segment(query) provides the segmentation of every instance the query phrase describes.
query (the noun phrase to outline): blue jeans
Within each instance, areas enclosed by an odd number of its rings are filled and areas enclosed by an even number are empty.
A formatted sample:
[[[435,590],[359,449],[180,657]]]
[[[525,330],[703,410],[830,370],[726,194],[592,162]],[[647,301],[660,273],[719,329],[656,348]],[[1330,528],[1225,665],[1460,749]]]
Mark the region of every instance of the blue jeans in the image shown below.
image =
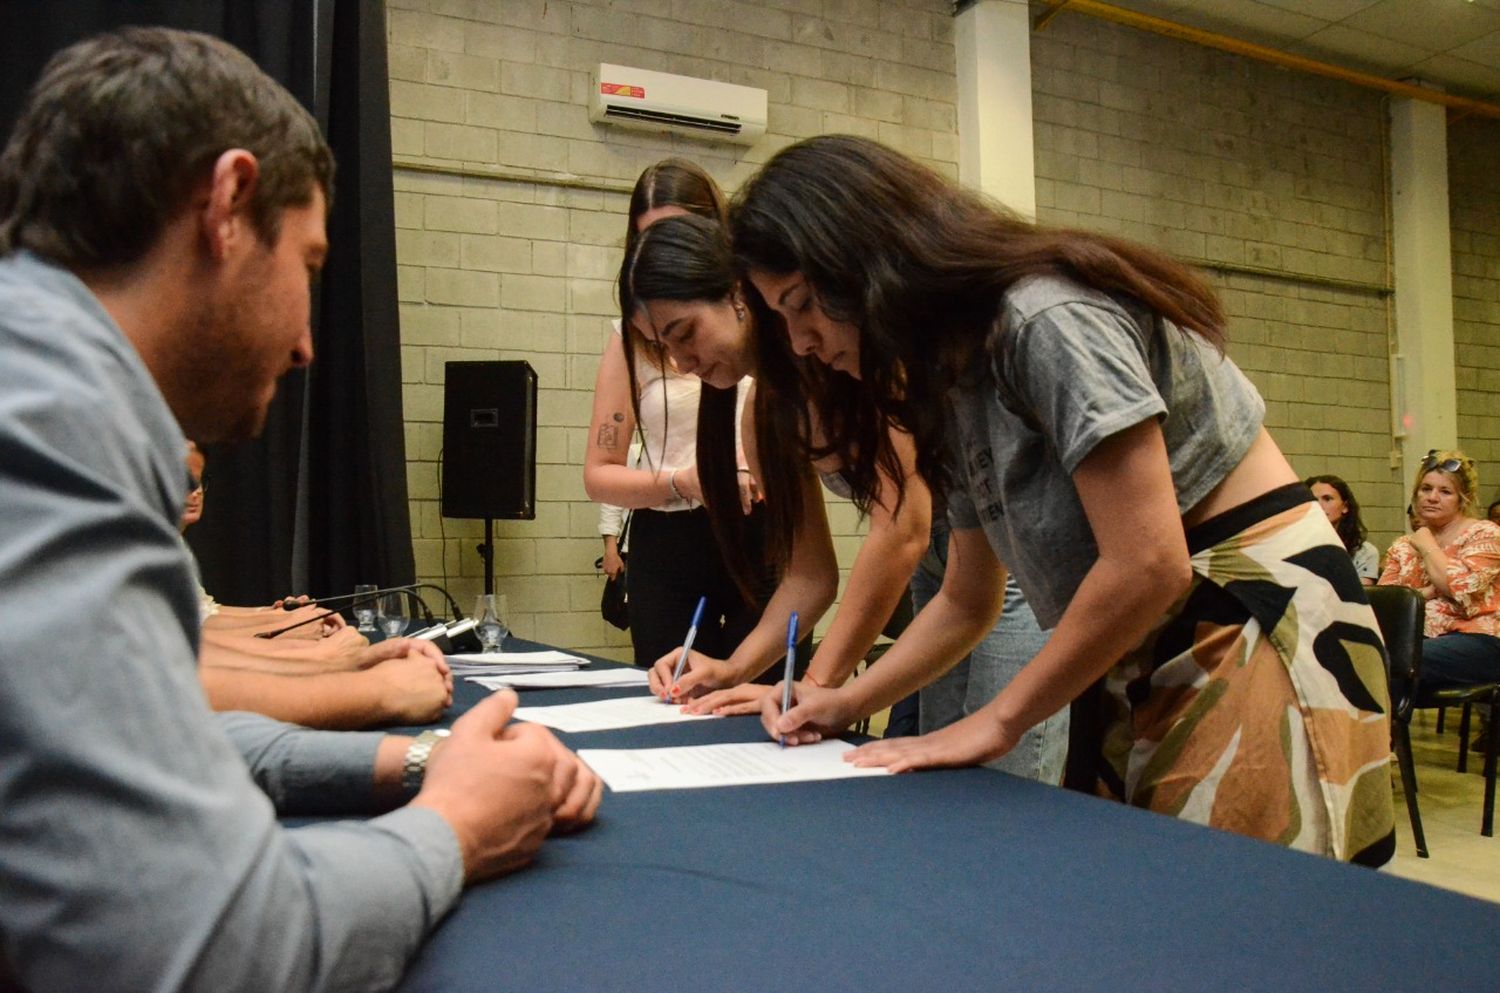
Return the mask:
[[[995,626],[967,657],[920,693],[920,729],[923,734],[948,725],[978,710],[995,697],[1044,645],[1048,635],[1040,629],[1032,611],[1012,576],[1007,580],[1003,611]],[[1069,711],[1066,707],[1026,732],[1013,750],[986,765],[1012,774],[1052,784],[1061,783],[1068,743]],[[910,581],[914,608],[919,612],[936,594],[941,585],[947,554],[949,532],[945,520],[934,520],[930,549]]]
[[[1424,639],[1422,643],[1421,685],[1433,688],[1459,686],[1480,685],[1500,681],[1500,638],[1482,634],[1454,632]]]

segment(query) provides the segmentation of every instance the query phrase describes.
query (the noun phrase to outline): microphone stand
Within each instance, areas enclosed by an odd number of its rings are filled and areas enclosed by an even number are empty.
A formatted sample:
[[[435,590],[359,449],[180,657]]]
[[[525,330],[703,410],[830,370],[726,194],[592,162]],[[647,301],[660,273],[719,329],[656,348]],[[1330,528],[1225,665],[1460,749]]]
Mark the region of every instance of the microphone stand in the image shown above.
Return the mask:
[[[404,593],[416,600],[422,607],[425,620],[430,627],[436,621],[427,604],[414,590],[413,586],[401,586],[357,595],[326,598],[330,600],[339,600],[350,599],[352,602],[343,608],[328,610],[298,622],[269,631],[259,632],[253,637],[265,639],[272,639],[304,625],[325,619],[329,616],[340,613],[342,609],[350,609],[385,594],[392,593]],[[327,601],[312,601],[319,604]]]

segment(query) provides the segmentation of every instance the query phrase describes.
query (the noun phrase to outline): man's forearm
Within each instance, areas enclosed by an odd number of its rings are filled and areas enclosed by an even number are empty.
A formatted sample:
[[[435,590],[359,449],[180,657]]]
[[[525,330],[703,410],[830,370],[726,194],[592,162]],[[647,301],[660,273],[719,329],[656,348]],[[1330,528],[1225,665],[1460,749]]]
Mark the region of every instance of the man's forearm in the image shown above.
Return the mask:
[[[219,666],[199,667],[199,677],[212,707],[220,711],[239,710],[250,711],[302,726],[330,730],[351,730],[373,726],[390,719],[391,713],[369,671],[331,672],[295,675]]]

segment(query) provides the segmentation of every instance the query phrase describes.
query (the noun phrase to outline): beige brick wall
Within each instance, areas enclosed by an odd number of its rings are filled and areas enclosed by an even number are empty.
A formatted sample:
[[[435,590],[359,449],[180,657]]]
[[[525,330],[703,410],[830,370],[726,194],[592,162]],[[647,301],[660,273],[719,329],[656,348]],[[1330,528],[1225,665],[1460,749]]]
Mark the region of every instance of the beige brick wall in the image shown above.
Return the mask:
[[[1461,447],[1478,461],[1483,504],[1500,499],[1500,177],[1500,121],[1468,119],[1449,126],[1451,235],[1453,252],[1454,310],[1459,439]]]
[[[597,618],[596,509],[582,493],[581,472],[594,373],[610,315],[628,186],[643,167],[669,153],[696,158],[731,190],[776,150],[801,137],[837,130],[866,134],[918,155],[951,175],[957,158],[952,22],[946,0],[678,0],[669,6],[651,0],[389,0],[391,82],[409,480],[418,571],[469,601],[481,585],[476,522],[440,520],[437,503],[443,363],[450,359],[525,358],[541,379],[537,521],[499,523],[498,575],[517,633],[620,657],[628,641]],[[1082,225],[1153,243],[1207,268],[1231,315],[1231,352],[1268,400],[1268,425],[1300,474],[1338,472],[1356,488],[1374,539],[1382,548],[1402,530],[1405,484],[1390,466],[1389,325],[1383,103],[1370,92],[1066,13],[1032,36],[1039,215],[1044,222]],[[1470,119],[1451,128],[1454,267],[1461,438],[1486,467],[1500,464],[1500,208],[1496,125]],[[763,87],[770,96],[770,134],[750,149],[593,126],[584,109],[591,70],[604,61]],[[860,531],[851,507],[829,502],[839,553],[847,568]],[[1500,489],[1498,470],[1486,473],[1486,496]]]
[[[1105,230],[1156,245],[1208,268],[1231,317],[1229,353],[1255,383],[1267,401],[1267,425],[1300,474],[1336,473],[1351,482],[1375,541],[1382,548],[1401,531],[1403,488],[1390,466],[1389,367],[1382,100],[1370,92],[1065,12],[1033,38],[1039,220]]]
[[[652,0],[389,0],[392,123],[408,472],[417,569],[423,580],[446,582],[466,607],[482,585],[477,522],[440,519],[437,503],[444,364],[447,360],[526,359],[539,372],[538,511],[535,522],[497,522],[497,588],[509,598],[512,626],[521,635],[617,657],[628,655],[628,640],[598,619],[597,509],[583,493],[581,471],[597,361],[614,308],[613,280],[622,244],[628,187],[645,166],[672,153],[698,159],[730,190],[780,147],[812,134],[839,131],[870,134],[954,174],[957,154],[952,23],[947,0],[676,0],[670,5]],[[603,61],[765,88],[770,102],[768,135],[749,149],[594,126],[586,118],[590,75]],[[857,522],[849,506],[829,503],[839,552],[846,569],[857,547]]]

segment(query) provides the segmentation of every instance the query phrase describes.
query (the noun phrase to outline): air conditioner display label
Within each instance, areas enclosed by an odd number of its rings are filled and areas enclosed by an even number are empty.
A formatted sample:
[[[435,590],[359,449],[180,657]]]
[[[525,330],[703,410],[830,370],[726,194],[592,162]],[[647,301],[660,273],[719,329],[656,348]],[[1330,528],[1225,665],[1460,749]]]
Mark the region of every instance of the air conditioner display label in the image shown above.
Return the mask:
[[[601,95],[615,95],[641,99],[645,99],[645,90],[642,86],[605,82],[601,82],[600,87]]]

